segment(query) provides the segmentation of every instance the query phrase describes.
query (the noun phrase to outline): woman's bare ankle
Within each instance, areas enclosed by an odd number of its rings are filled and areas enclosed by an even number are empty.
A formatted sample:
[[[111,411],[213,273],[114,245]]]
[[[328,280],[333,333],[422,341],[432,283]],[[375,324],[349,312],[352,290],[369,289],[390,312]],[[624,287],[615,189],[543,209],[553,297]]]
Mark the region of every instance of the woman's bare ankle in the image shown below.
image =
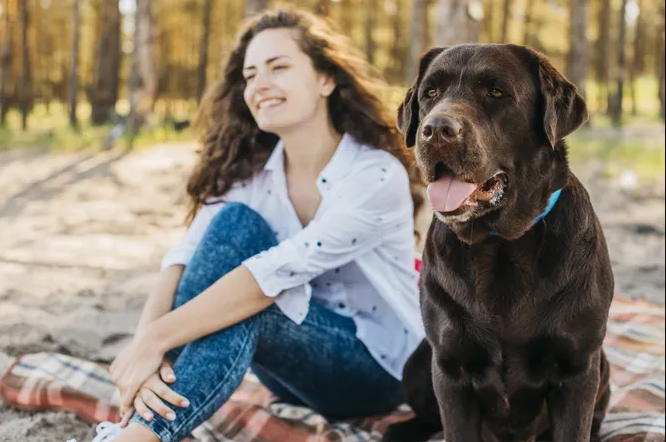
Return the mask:
[[[138,423],[132,422],[127,427],[119,436],[114,439],[114,442],[160,442],[160,439],[154,433],[144,426]]]

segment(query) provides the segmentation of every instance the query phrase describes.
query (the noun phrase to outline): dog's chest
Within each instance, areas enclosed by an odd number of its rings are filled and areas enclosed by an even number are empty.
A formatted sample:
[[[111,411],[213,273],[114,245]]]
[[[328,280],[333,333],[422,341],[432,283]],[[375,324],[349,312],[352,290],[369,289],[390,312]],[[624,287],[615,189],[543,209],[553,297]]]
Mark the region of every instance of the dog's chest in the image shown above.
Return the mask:
[[[541,419],[545,407],[547,394],[563,380],[586,370],[586,360],[578,360],[572,343],[564,337],[546,336],[505,341],[502,336],[491,329],[471,322],[466,328],[450,327],[440,335],[435,355],[438,366],[448,381],[473,390],[485,421],[504,429],[510,428],[518,433],[525,431]]]
[[[454,260],[445,260],[439,272],[427,274],[424,280],[424,316],[428,333],[440,368],[449,380],[474,387],[487,420],[505,423],[509,419],[519,429],[535,421],[542,412],[547,391],[563,379],[583,371],[586,366],[565,330],[551,331],[549,320],[556,312],[547,312],[545,300],[550,294],[539,292],[544,286],[538,277],[532,248],[497,248],[460,255]],[[476,274],[468,269],[477,269]]]

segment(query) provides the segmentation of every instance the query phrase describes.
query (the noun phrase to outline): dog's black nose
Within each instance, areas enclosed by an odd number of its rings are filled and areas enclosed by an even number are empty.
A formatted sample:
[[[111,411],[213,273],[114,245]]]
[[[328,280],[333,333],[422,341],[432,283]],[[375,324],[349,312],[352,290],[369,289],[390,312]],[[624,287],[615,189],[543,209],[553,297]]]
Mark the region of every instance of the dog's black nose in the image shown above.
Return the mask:
[[[452,141],[456,139],[461,135],[463,128],[460,122],[453,118],[446,116],[433,116],[424,121],[421,132],[422,139],[427,142],[431,142],[439,140],[446,141]]]

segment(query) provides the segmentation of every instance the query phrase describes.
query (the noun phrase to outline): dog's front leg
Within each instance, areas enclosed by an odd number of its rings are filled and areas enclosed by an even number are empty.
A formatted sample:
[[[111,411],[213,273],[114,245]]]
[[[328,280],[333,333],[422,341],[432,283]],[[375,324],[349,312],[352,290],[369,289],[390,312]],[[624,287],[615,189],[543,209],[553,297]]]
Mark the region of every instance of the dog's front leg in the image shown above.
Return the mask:
[[[592,360],[587,372],[563,383],[549,394],[547,398],[553,435],[553,442],[590,442],[596,400],[600,382],[599,353]]]
[[[466,386],[451,379],[434,365],[433,377],[436,395],[438,400],[446,442],[483,442],[481,435],[482,425],[480,413],[472,386]]]

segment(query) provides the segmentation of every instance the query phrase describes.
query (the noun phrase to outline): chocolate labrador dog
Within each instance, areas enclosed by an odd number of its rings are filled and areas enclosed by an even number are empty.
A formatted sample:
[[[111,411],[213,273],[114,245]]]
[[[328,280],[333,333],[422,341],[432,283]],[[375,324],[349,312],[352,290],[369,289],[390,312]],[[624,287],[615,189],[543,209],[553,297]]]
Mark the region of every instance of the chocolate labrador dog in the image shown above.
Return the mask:
[[[406,399],[417,414],[415,419],[390,427],[383,442],[420,442],[443,430],[446,442],[599,442],[599,430],[609,402],[609,366],[602,349],[615,285],[605,238],[585,188],[569,169],[565,138],[588,119],[587,107],[574,85],[567,81],[545,57],[525,47],[509,45],[467,45],[431,50],[421,59],[420,72],[399,111],[399,127],[409,147],[416,145],[417,164],[429,184],[428,195],[435,215],[425,244],[421,302],[427,338],[409,361],[403,374]]]

